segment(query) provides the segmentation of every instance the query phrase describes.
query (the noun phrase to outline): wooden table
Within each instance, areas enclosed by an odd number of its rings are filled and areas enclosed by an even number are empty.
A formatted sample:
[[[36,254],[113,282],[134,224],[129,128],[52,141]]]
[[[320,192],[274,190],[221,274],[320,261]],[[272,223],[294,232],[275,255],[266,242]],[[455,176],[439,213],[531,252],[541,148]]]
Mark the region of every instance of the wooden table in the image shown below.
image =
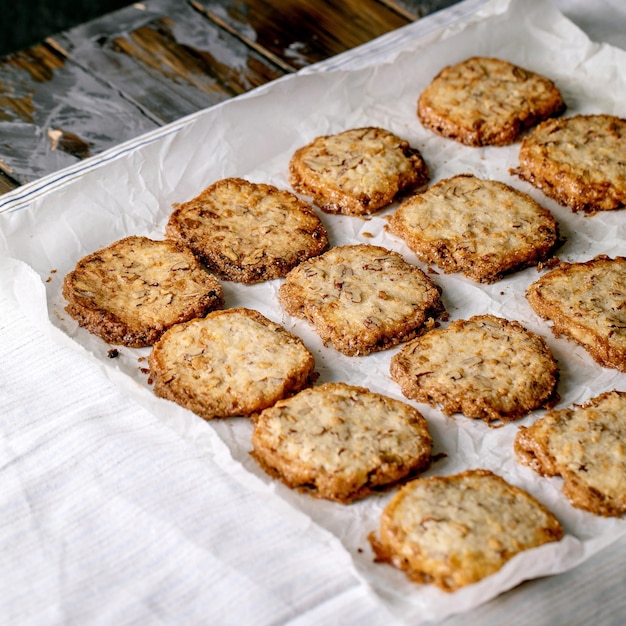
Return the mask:
[[[6,192],[162,125],[245,92],[263,84],[350,49],[407,24],[428,13],[454,4],[455,0],[209,0],[147,0],[51,37],[39,44],[0,59],[0,193]]]

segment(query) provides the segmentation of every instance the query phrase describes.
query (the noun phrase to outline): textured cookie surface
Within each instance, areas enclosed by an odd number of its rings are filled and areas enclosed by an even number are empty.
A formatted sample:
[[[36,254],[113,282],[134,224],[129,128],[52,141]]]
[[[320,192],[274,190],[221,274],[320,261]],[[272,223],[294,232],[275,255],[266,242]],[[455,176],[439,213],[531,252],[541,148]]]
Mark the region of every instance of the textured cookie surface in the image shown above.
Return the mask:
[[[478,282],[491,283],[501,278],[503,274],[535,264],[547,257],[556,245],[558,236],[557,225],[552,215],[529,196],[499,181],[482,180],[471,175],[460,175],[438,182],[427,190],[405,201],[391,217],[387,227],[390,232],[403,239],[411,250],[423,261],[436,264],[447,273],[460,272]]]
[[[575,211],[592,212],[624,208],[626,204],[626,161],[624,157],[626,141],[626,120],[611,115],[578,115],[570,117],[545,121],[522,141],[519,156],[519,166],[514,172],[541,190],[548,196]]]
[[[613,391],[604,393],[581,406],[566,409],[550,411],[528,428],[521,426],[515,440],[515,451],[519,461],[531,467],[540,474],[546,476],[561,476],[564,480],[563,492],[574,506],[604,516],[618,516],[626,512],[626,392]]]
[[[351,215],[362,215],[371,213],[390,203],[404,189],[425,184],[428,180],[428,169],[418,150],[411,147],[408,142],[381,128],[370,127],[349,130],[338,134],[319,137],[295,152],[290,162],[290,181],[296,191],[312,197],[315,204],[327,212]]]
[[[564,335],[585,348],[597,363],[626,373],[626,257],[611,258],[601,255],[589,261],[569,264],[563,263],[529,286],[526,296],[531,306],[540,316],[552,322],[552,330],[556,336]]]
[[[312,208],[293,194],[270,185],[251,183],[238,177],[218,181],[207,188],[195,198],[178,206],[170,217],[166,230],[168,236],[183,242],[210,268],[224,279],[246,283],[254,283],[281,277],[302,261],[323,252],[328,246],[327,232]]]
[[[518,553],[562,538],[563,531],[558,519],[527,492],[508,483],[500,477],[486,470],[470,470],[453,476],[419,478],[402,487],[385,508],[381,517],[379,538],[370,534],[370,541],[379,561],[387,562],[406,573],[408,578],[417,582],[433,583],[445,591],[451,591],[476,582],[498,571],[504,564]]]
[[[398,254],[381,247],[360,244],[335,247],[322,255],[307,261],[290,272],[279,291],[279,300],[289,314],[308,320],[325,343],[332,343],[334,348],[349,356],[363,355],[388,348],[413,338],[434,324],[434,317],[443,311],[439,290],[420,269],[408,263]]]
[[[364,497],[374,489],[394,483],[427,467],[431,459],[431,439],[425,420],[418,411],[403,402],[372,392],[365,388],[339,383],[327,383],[303,391],[266,409],[256,418],[252,440],[255,458],[269,474],[279,478],[291,488],[305,488],[311,495],[345,503]]]
[[[165,330],[174,324],[203,316],[208,312],[223,305],[222,287],[217,279],[202,268],[191,252],[169,241],[158,241],[138,236],[132,236],[120,240],[103,249],[86,256],[78,262],[74,270],[65,277],[62,290],[67,303],[66,310],[79,324],[109,343],[137,347],[152,345]]]
[[[470,418],[479,418],[488,422],[513,420],[522,417],[535,408],[551,405],[557,398],[558,367],[544,340],[518,323],[490,315],[479,315],[466,320],[457,320],[445,328],[432,330],[407,344],[391,359],[390,376],[400,387],[406,397],[438,407],[447,415],[459,412]]]
[[[314,377],[314,358],[298,338],[256,311],[242,308],[233,308],[210,313],[204,318],[177,325],[168,330],[155,345],[149,359],[150,370],[156,395],[173,401],[206,419],[253,414],[298,391],[310,384]]]
[[[549,117],[563,113],[565,106],[561,94],[553,82],[547,78],[500,59],[484,57],[472,57],[460,63],[444,68],[421,94],[418,100],[417,114],[424,126],[442,135],[470,146],[505,145],[515,142],[522,131]]]

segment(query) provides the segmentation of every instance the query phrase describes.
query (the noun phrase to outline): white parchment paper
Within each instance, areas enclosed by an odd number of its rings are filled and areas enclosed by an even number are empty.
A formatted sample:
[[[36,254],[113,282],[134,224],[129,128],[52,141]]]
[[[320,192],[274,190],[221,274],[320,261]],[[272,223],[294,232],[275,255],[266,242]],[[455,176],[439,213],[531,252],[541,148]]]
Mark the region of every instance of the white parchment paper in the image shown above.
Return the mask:
[[[625,520],[600,518],[572,508],[561,493],[561,479],[544,479],[515,461],[512,445],[519,424],[531,424],[543,411],[497,429],[459,415],[451,418],[426,405],[414,404],[427,417],[439,459],[426,474],[448,474],[476,467],[489,468],[544,502],[565,525],[565,539],[518,556],[495,575],[453,594],[410,582],[390,566],[375,564],[366,536],[377,529],[380,512],[392,494],[375,495],[350,507],[310,498],[269,479],[249,456],[251,427],[246,418],[206,422],[187,411],[153,395],[145,372],[147,351],[121,348],[118,359],[106,358],[110,346],[80,328],[66,315],[60,289],[63,278],[81,257],[131,233],[161,238],[173,204],[192,198],[207,185],[223,177],[239,176],[289,189],[287,165],[294,150],[319,135],[362,126],[382,126],[403,137],[422,152],[434,181],[462,172],[504,181],[530,194],[556,216],[565,242],[558,254],[565,261],[585,261],[598,254],[626,255],[626,214],[623,210],[583,217],[561,207],[513,175],[519,146],[470,148],[432,134],[421,126],[415,114],[417,96],[443,66],[476,54],[498,56],[553,78],[565,96],[569,114],[603,112],[626,117],[626,52],[593,42],[544,0],[490,0],[461,3],[457,20],[441,24],[415,38],[409,26],[376,50],[376,54],[325,63],[188,118],[128,146],[89,161],[79,167],[8,195],[0,221],[0,253],[22,262],[2,265],[13,273],[14,290],[25,311],[49,334],[101,365],[102,372],[179,433],[252,488],[267,494],[267,501],[333,543],[361,579],[398,618],[412,622],[439,619],[482,603],[524,580],[570,569],[626,533]],[[545,337],[560,364],[559,407],[572,406],[611,388],[626,390],[626,375],[598,366],[581,347],[552,335],[549,326],[535,315],[524,298],[525,288],[540,275],[531,267],[492,285],[480,285],[457,275],[435,274],[451,320],[487,312],[513,319]],[[388,373],[389,362],[396,349],[351,359],[323,345],[308,324],[285,315],[277,301],[280,279],[252,286],[223,282],[227,305],[252,307],[300,336],[316,358],[320,381],[346,381],[404,400]],[[398,205],[393,205],[368,219],[319,214],[328,230],[332,244],[369,243],[395,250],[425,270],[401,241],[384,232],[385,219]]]

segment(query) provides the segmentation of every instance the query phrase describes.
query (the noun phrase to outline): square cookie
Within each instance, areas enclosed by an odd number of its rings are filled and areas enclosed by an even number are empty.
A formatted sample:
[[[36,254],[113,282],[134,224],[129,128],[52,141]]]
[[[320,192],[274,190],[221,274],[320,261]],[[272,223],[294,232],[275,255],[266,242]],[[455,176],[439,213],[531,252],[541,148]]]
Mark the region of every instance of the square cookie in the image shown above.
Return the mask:
[[[311,197],[314,203],[327,213],[339,213],[349,215],[363,215],[372,213],[391,203],[402,190],[425,184],[428,180],[428,169],[418,150],[410,146],[408,142],[383,128],[368,127],[348,130],[337,134],[318,137],[308,144],[298,149],[291,158],[289,166],[291,184],[296,191]]]
[[[329,245],[326,230],[313,208],[293,194],[270,185],[249,182],[238,178],[227,178],[212,184],[195,198],[178,206],[171,215],[166,228],[167,236],[184,243],[206,265],[224,279],[249,284],[281,277],[301,262],[326,250]]]
[[[129,236],[81,259],[73,270],[65,276],[61,293],[67,301],[66,310],[80,325],[109,343],[131,347],[151,346],[166,329],[175,324],[206,315],[210,311],[222,307],[224,302],[222,288],[217,278],[205,271],[189,250],[171,241],[159,241],[139,236]]]
[[[529,196],[502,182],[482,179],[464,173],[438,182],[425,191],[405,201],[391,216],[386,227],[388,231],[404,240],[409,248],[424,262],[436,264],[447,273],[459,272],[478,282],[493,283],[506,274],[545,260],[552,252],[558,241],[558,226],[552,215]]]
[[[452,322],[446,328],[434,329],[406,344],[390,361],[390,376],[400,387],[405,397],[440,408],[447,416],[459,412],[470,418],[482,419],[489,423],[495,421],[508,421],[520,418],[534,409],[552,405],[557,399],[558,366],[543,338],[529,331],[517,322],[487,314]]]
[[[406,262],[399,254],[377,246],[358,244],[333,247],[324,254],[305,262],[290,272],[279,290],[279,299],[288,314],[308,320],[326,345],[331,342],[334,348],[348,356],[364,355],[379,351],[409,340],[433,325],[437,315],[444,312],[439,289],[419,268]]]
[[[417,410],[407,404],[363,388],[342,383],[328,383],[306,389],[287,399],[278,402],[254,418],[253,450],[252,454],[266,472],[282,481],[291,488],[298,488],[316,497],[347,503],[363,498],[374,490],[393,484],[428,467],[431,460],[431,440],[426,421]]]
[[[154,383],[154,391],[157,396],[170,400],[192,411],[205,419],[235,416],[249,416],[306,387],[315,379],[314,359],[300,339],[254,310],[242,308],[233,308],[210,313],[204,318],[173,326],[155,344],[149,358],[150,375]]]
[[[423,91],[418,100],[417,115],[424,126],[441,135],[470,146],[503,145],[515,143],[522,131],[547,118],[561,114],[565,109],[565,104],[559,90],[552,81],[543,76],[501,59],[486,57],[473,57],[444,68]]]
[[[419,583],[432,583],[446,592],[451,592],[496,573],[508,561],[519,553],[563,538],[562,525],[551,512],[528,493],[487,470],[476,469],[449,476],[440,476],[416,479],[403,486],[383,510],[378,537],[373,533],[368,537],[379,562],[386,562],[403,571],[409,579]]]
[[[526,296],[531,306],[539,316],[551,322],[551,329],[557,337],[563,335],[584,347],[596,362],[605,367],[626,372],[626,257],[611,258],[605,255],[601,255],[591,260],[577,263],[562,263],[529,286]]]
[[[626,393],[614,390],[602,394],[579,406],[549,412],[529,427],[520,427],[515,440],[515,450],[518,460],[543,476],[559,476],[564,479],[563,492],[573,506],[604,516],[619,516],[626,512]]]

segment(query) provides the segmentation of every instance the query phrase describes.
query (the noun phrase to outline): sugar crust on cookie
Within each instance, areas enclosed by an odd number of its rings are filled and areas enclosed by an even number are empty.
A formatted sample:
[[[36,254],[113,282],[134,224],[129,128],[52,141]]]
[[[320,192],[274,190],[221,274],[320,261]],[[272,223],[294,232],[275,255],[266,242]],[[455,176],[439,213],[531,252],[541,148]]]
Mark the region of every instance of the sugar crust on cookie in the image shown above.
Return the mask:
[[[411,147],[407,141],[382,128],[366,127],[318,137],[308,144],[296,150],[290,161],[289,167],[291,184],[296,191],[312,198],[314,203],[327,213],[340,213],[350,215],[364,215],[372,213],[391,203],[402,190],[426,184],[429,176],[428,168],[419,151]]]
[[[515,142],[524,130],[547,118],[561,114],[565,109],[565,104],[558,88],[550,79],[502,59],[486,57],[472,57],[461,62],[444,68],[423,91],[418,100],[417,114],[423,125],[441,135],[470,146],[507,145]]]
[[[347,504],[364,497],[376,489],[393,484],[428,467],[430,463],[432,441],[426,421],[418,411],[404,402],[370,391],[366,388],[342,383],[327,383],[305,390],[266,409],[255,418],[252,440],[254,457],[264,470],[290,487],[302,489],[311,495]]]
[[[446,592],[451,592],[480,580],[500,570],[505,563],[520,552],[562,539],[563,529],[556,517],[531,495],[487,470],[477,469],[450,476],[439,476],[415,479],[403,486],[384,509],[380,520],[379,537],[371,532],[369,539],[378,561],[388,563],[403,571],[409,579],[419,583],[432,583]]]
[[[190,251],[170,241],[160,241],[140,236],[128,236],[80,259],[74,269],[65,276],[62,289],[63,296],[67,301],[66,311],[82,326],[108,343],[133,347],[141,347],[153,344],[165,330],[174,324],[203,316],[210,311],[222,307],[224,302],[222,288],[218,279],[203,269]]]
[[[255,310],[243,308],[232,308],[210,313],[205,317],[172,327],[155,344],[149,358],[150,371],[156,395],[171,400],[206,419],[235,416],[248,416],[260,411],[311,384],[315,377],[313,356],[300,339]]]

